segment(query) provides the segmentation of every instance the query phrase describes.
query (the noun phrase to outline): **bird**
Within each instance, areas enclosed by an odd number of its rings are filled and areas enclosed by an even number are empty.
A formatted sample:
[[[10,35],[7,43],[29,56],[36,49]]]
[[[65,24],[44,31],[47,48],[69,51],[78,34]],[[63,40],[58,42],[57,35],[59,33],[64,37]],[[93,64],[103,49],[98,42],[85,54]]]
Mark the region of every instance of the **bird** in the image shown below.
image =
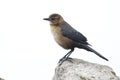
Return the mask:
[[[92,50],[91,45],[86,41],[88,41],[86,37],[81,33],[75,29],[69,24],[65,21],[61,15],[56,13],[51,14],[48,18],[46,18],[42,19],[45,20],[46,20],[50,22],[50,25],[51,31],[53,35],[55,40],[59,45],[65,49],[69,50],[70,48],[70,51],[59,60],[59,64],[60,62],[61,64],[66,60],[72,59],[69,57],[76,47],[77,48],[84,49],[86,50],[94,53],[101,58],[107,61],[109,60],[102,55],[93,49]]]

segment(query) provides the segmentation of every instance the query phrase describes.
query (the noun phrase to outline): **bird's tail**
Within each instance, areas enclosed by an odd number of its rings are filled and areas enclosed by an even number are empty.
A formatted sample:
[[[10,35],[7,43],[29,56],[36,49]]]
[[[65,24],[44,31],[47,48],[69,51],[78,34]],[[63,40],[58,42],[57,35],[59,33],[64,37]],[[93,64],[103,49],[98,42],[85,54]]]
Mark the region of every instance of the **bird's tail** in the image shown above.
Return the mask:
[[[86,50],[94,53],[98,56],[107,61],[109,60],[102,55],[87,45],[83,44],[82,47],[82,48]],[[80,47],[81,47],[81,46],[80,45]]]

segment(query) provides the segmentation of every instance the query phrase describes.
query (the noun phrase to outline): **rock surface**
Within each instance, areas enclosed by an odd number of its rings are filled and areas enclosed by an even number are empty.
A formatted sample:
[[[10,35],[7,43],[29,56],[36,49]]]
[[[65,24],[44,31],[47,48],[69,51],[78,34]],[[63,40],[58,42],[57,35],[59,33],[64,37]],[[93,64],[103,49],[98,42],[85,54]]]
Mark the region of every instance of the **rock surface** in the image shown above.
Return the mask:
[[[72,63],[70,61],[66,61],[61,65],[56,67],[55,72],[55,76],[54,74],[53,80],[120,80],[120,78],[117,76],[116,75],[114,71],[112,70],[113,69],[107,66],[94,63],[89,63],[91,62],[84,61],[80,59],[74,59],[73,58]]]
[[[5,80],[1,78],[0,78],[0,80]]]

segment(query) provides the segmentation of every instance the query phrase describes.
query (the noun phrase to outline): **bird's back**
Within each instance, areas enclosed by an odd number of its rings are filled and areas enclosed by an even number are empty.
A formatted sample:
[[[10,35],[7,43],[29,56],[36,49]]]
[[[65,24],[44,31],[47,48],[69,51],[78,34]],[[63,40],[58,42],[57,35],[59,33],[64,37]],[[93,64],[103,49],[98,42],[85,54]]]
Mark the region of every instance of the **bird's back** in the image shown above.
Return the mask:
[[[68,23],[64,21],[65,22],[63,22],[59,25],[61,28],[62,35],[71,39],[76,42],[85,44],[89,44],[87,42],[87,38],[82,34],[70,26]]]

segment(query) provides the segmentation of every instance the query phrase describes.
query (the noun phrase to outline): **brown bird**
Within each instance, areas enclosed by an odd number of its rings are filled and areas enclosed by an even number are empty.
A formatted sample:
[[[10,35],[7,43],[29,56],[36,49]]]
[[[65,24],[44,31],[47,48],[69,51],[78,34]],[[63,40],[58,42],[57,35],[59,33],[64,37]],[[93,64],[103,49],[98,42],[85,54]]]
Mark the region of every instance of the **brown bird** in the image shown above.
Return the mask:
[[[108,59],[103,56],[99,53],[90,47],[90,45],[87,41],[87,38],[82,34],[73,28],[65,21],[61,15],[57,14],[52,14],[48,17],[50,18],[44,18],[44,20],[50,21],[50,23],[51,31],[53,35],[55,40],[59,45],[65,49],[72,49],[62,58],[61,58],[59,62],[62,64],[64,61],[70,59],[69,57],[74,50],[75,47],[79,48],[84,49],[86,50],[94,53],[105,60],[108,61]]]

